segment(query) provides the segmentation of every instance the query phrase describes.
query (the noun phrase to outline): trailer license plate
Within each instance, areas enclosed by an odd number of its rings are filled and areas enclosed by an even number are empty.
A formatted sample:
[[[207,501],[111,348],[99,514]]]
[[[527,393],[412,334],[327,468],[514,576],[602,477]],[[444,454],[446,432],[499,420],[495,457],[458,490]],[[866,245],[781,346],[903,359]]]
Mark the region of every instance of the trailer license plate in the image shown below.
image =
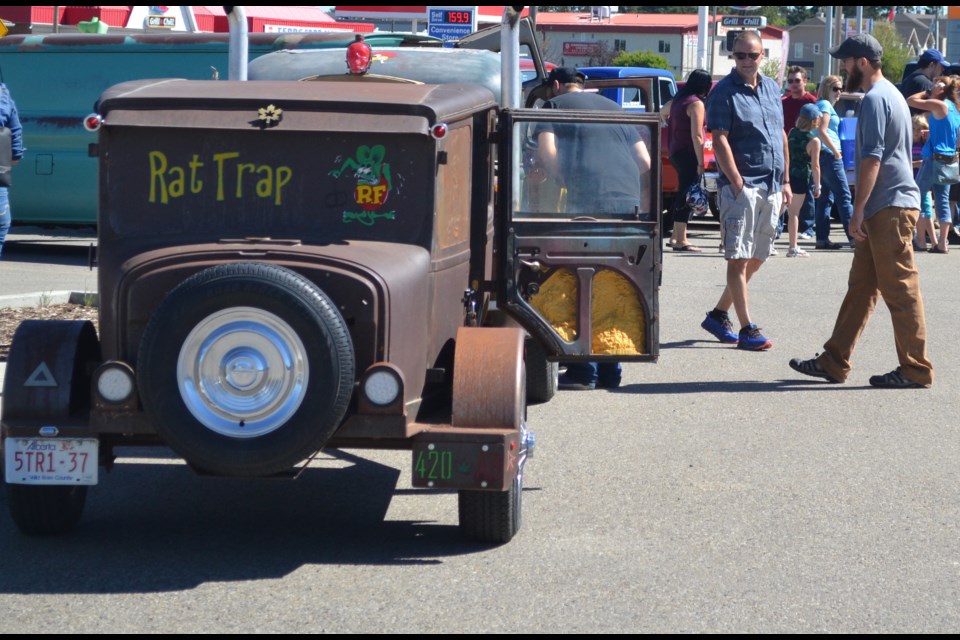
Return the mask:
[[[4,439],[5,481],[12,484],[57,485],[97,485],[98,459],[98,440],[94,438],[29,438],[9,437]]]

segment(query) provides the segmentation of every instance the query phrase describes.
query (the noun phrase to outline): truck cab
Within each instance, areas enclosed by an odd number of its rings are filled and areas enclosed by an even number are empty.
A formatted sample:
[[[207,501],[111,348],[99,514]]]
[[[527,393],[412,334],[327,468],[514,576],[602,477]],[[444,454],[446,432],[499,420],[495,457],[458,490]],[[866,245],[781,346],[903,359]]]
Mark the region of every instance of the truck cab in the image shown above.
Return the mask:
[[[425,490],[457,490],[459,526],[466,539],[495,544],[510,541],[520,528],[525,467],[535,444],[527,419],[527,369],[531,342],[550,359],[653,362],[659,355],[657,293],[660,279],[658,119],[652,114],[566,112],[504,108],[484,83],[322,79],[235,82],[164,79],[122,83],[104,93],[99,104],[99,333],[87,322],[24,322],[14,337],[5,378],[2,424],[4,471],[13,521],[26,534],[64,533],[79,524],[88,487],[109,471],[117,447],[133,444],[169,447],[199,474],[241,477],[300,477],[320,449],[390,449],[410,451],[412,485]],[[646,191],[630,210],[571,209],[580,182],[574,165],[563,184],[546,189],[535,161],[538,131],[545,127],[627,127],[644,133],[652,160],[632,173]]]

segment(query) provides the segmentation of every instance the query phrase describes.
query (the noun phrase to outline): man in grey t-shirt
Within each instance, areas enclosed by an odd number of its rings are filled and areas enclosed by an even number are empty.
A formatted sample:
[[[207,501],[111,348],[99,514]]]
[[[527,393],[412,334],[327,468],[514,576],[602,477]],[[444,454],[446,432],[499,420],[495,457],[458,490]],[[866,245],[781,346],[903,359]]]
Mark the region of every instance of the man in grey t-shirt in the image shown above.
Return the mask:
[[[869,34],[856,34],[831,51],[831,55],[839,59],[847,74],[849,90],[863,90],[865,94],[860,107],[856,147],[858,173],[853,214],[849,227],[850,235],[857,241],[848,281],[848,289],[836,321],[833,333],[820,356],[809,360],[792,359],[789,364],[795,371],[836,383],[844,382],[850,374],[852,353],[881,295],[889,308],[894,330],[899,366],[888,374],[872,376],[869,381],[872,386],[887,388],[927,388],[933,383],[933,368],[927,356],[925,316],[912,245],[912,236],[919,216],[920,194],[912,175],[912,131],[909,109],[901,94],[881,73],[882,46]]]

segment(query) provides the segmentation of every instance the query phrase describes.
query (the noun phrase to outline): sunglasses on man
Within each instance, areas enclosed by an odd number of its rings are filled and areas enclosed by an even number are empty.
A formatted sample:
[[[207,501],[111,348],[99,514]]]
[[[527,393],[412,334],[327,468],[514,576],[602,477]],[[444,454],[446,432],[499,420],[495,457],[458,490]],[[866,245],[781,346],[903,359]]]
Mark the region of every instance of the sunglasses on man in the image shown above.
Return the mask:
[[[788,79],[788,81],[789,85],[790,84],[800,83],[804,81],[800,78],[792,78]]]
[[[760,57],[761,53],[757,52],[736,52],[733,54],[737,60],[745,60],[748,56],[752,60],[756,60]]]

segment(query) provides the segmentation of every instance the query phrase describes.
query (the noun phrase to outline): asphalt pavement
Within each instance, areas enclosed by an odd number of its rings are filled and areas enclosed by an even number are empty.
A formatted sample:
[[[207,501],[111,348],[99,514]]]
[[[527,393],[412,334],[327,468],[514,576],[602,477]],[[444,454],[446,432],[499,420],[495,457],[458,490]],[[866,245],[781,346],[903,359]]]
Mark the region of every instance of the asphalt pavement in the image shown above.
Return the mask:
[[[34,540],[18,534],[0,507],[0,633],[235,632],[501,632],[950,633],[960,629],[960,450],[954,382],[960,377],[960,342],[956,338],[960,252],[918,255],[936,383],[928,390],[882,390],[869,387],[867,378],[897,366],[889,314],[881,301],[855,352],[853,376],[840,386],[801,376],[786,365],[791,357],[814,357],[831,331],[846,285],[852,251],[810,251],[809,258],[787,258],[784,242],[750,283],[751,311],[774,348],[750,353],[716,342],[698,326],[721,292],[725,278],[716,225],[694,226],[689,235],[704,253],[664,253],[659,364],[627,364],[619,390],[563,391],[551,402],[528,409],[538,448],[526,469],[522,529],[511,543],[493,548],[462,543],[456,532],[456,495],[411,489],[409,452],[336,452],[320,457],[297,482],[212,479],[196,476],[164,451],[124,454],[90,493],[84,518],[74,535]]]

